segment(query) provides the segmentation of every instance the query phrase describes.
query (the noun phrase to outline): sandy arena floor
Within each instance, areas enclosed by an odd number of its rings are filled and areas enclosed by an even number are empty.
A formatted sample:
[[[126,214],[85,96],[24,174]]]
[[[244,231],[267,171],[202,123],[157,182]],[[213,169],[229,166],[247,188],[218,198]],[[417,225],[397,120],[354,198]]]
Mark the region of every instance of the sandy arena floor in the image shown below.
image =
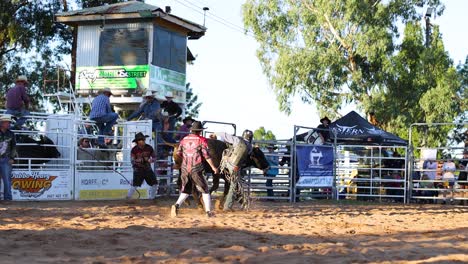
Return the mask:
[[[324,201],[303,202],[293,205],[277,202],[254,202],[250,211],[240,211],[228,213],[217,212],[216,218],[206,218],[200,210],[184,206],[178,218],[169,218],[169,207],[176,199],[161,199],[156,201],[30,202],[0,202],[0,263],[42,263],[46,262],[99,263],[323,263],[468,263],[468,207],[435,205],[353,204],[340,204]]]

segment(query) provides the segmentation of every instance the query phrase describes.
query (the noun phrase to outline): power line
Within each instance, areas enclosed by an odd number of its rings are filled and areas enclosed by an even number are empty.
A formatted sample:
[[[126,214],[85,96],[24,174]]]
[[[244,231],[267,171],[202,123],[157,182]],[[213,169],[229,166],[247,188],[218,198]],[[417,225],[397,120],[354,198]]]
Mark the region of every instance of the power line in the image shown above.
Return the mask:
[[[245,35],[250,37],[255,38],[250,32],[243,28],[235,24],[230,22],[225,19],[215,15],[210,12],[207,15],[208,18],[231,29],[239,32]],[[185,0],[181,0],[185,2],[182,2],[179,0],[175,0],[175,1],[184,6],[200,14],[205,15],[205,13],[201,11],[203,9],[202,8],[195,4],[191,3],[192,2]]]
[[[239,32],[248,37],[252,37],[255,41],[256,39],[252,32],[250,32],[247,30],[229,21],[210,12],[207,16],[207,17],[216,22],[238,32]],[[203,8],[187,0],[173,0],[184,6],[200,14],[205,15],[204,11],[200,11],[204,9]],[[276,45],[283,48],[294,49],[304,49],[305,47],[294,46],[281,44],[277,43]]]
[[[239,29],[245,31],[245,28],[231,22],[217,15],[210,11],[208,11],[208,16],[212,16],[217,19],[222,21]],[[181,0],[197,8],[202,9],[204,8],[195,4],[190,1],[186,0]]]

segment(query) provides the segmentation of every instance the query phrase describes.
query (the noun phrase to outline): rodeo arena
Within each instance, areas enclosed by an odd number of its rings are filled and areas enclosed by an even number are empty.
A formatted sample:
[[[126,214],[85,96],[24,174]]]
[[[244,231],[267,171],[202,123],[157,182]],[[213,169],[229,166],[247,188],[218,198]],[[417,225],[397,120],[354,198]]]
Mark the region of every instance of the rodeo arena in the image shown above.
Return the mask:
[[[63,82],[65,71],[57,69],[57,80],[45,80],[44,85],[54,85],[57,92],[43,95],[60,103],[60,112],[54,113],[27,112],[25,116],[13,111],[11,129],[15,135],[17,156],[12,164],[11,181],[12,202],[7,200],[4,176],[0,193],[0,263],[76,262],[81,263],[285,263],[468,263],[468,193],[466,173],[468,150],[462,146],[418,146],[411,143],[411,137],[429,128],[447,127],[467,129],[468,123],[415,123],[408,128],[408,141],[382,130],[353,111],[334,121],[322,118],[328,124],[317,128],[298,125],[291,127],[291,138],[268,141],[252,140],[252,151],[235,149],[224,141],[221,131],[242,141],[251,139],[251,131],[237,131],[237,125],[226,120],[201,120],[201,135],[206,137],[211,159],[218,172],[208,169],[205,174],[211,196],[208,206],[202,190],[192,183],[187,194],[193,197],[174,207],[181,193],[181,161],[176,154],[181,139],[191,132],[176,130],[166,112],[160,124],[150,118],[116,119],[109,134],[105,122],[84,114],[84,109],[91,109],[95,98],[106,93],[116,112],[138,110],[148,96],[162,104],[169,97],[183,110],[186,102],[186,65],[179,62],[195,60],[187,45],[187,40],[197,40],[205,35],[205,27],[172,14],[169,10],[136,1],[122,3],[56,14],[56,21],[77,28],[74,84]],[[141,187],[133,188],[132,150],[141,138],[154,149],[155,157],[148,160],[158,183],[143,181]],[[4,107],[1,120],[8,121],[12,112]],[[231,206],[226,207],[226,199],[234,200]],[[179,120],[191,119],[182,113]],[[16,79],[27,82],[25,75]]]

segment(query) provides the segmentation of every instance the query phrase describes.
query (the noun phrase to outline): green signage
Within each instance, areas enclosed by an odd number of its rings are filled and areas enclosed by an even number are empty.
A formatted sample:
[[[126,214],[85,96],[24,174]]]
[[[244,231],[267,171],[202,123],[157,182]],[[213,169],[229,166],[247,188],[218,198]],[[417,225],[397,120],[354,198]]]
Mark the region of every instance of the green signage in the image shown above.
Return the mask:
[[[185,74],[174,71],[157,66],[151,65],[151,82],[156,84],[159,87],[170,87],[173,89],[185,92],[186,76]],[[158,88],[158,90],[170,90],[168,89],[162,89]]]
[[[76,89],[87,90],[93,89],[94,90],[98,90],[107,87],[111,89],[147,89],[149,86],[149,65],[137,65],[135,66],[109,66],[87,67],[78,67],[76,77]]]

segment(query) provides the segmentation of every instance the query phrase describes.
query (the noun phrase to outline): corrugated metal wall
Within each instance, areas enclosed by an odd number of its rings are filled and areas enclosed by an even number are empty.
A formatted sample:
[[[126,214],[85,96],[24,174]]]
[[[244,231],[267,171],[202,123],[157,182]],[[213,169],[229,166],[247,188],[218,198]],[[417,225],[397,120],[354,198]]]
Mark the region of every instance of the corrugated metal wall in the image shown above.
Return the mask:
[[[98,66],[99,56],[99,40],[101,29],[101,25],[87,25],[83,26],[78,26],[78,34],[77,57],[76,66],[79,67],[94,66],[92,67]],[[152,23],[119,23],[117,24],[106,24],[104,28],[130,28],[128,29],[136,28],[144,28],[148,29],[149,38],[149,42],[148,46],[150,50],[148,52],[148,61],[151,62],[152,54],[152,44],[153,40],[152,36],[153,34]]]

